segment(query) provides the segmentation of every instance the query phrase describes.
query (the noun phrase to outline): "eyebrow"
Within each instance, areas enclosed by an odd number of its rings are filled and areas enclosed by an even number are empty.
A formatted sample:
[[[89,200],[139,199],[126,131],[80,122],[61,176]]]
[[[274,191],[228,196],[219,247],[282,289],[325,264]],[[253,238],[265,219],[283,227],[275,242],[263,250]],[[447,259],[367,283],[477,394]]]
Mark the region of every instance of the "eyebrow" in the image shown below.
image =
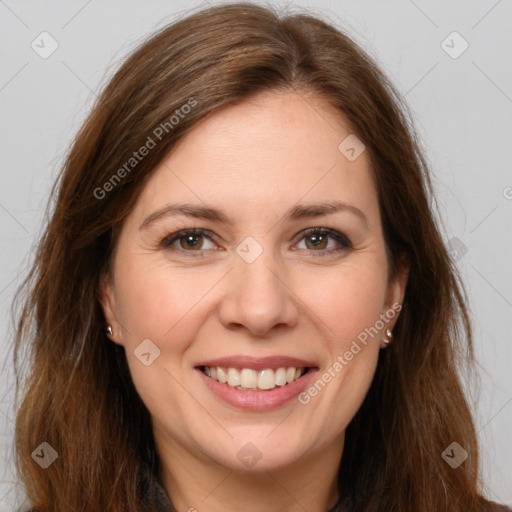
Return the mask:
[[[180,215],[195,218],[221,222],[231,226],[235,223],[223,212],[215,208],[211,207],[188,203],[181,203],[179,204],[168,204],[152,213],[144,220],[139,229],[145,228],[149,225],[164,217]],[[368,222],[366,216],[361,210],[354,206],[344,202],[334,201],[330,202],[300,205],[296,205],[289,209],[285,214],[285,220],[291,221],[318,217],[341,212],[349,212],[359,217],[368,227]]]

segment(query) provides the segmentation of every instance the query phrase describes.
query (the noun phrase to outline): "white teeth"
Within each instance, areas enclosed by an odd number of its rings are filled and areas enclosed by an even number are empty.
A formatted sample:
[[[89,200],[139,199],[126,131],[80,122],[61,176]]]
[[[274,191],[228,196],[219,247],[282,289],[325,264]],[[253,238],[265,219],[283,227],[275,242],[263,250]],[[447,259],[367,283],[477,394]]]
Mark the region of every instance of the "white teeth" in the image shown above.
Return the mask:
[[[240,369],[234,368],[208,367],[204,367],[203,370],[206,375],[215,380],[240,390],[269,390],[273,389],[277,386],[283,386],[291,383],[304,375],[306,368],[284,367],[280,367],[275,370],[271,369],[266,369],[259,371],[247,368]]]
[[[227,377],[227,384],[233,387],[239,386],[241,382],[240,379],[240,373],[237,369],[233,368],[229,368],[228,370]]]
[[[270,369],[266,369],[259,372],[258,378],[258,388],[266,390],[275,388],[275,380],[274,371]]]
[[[286,384],[287,383],[286,374],[286,368],[282,367],[281,367],[276,370],[275,375],[275,385],[278,386],[282,386]]]
[[[240,383],[241,387],[248,389],[256,389],[258,386],[258,375],[256,371],[251,369],[242,369],[240,373]]]
[[[227,381],[227,375],[221,367],[217,367],[217,377],[218,381],[222,383],[226,383]],[[205,368],[207,368],[206,366]]]

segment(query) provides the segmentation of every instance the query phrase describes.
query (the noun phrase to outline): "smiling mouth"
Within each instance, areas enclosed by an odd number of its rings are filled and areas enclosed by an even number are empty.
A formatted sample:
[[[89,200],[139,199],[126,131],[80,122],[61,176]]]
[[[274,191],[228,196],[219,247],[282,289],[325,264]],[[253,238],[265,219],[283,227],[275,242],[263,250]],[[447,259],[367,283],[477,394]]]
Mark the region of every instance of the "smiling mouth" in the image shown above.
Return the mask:
[[[273,369],[269,368],[258,371],[248,368],[235,368],[231,367],[227,368],[211,366],[200,366],[201,371],[208,377],[235,389],[246,391],[269,391],[279,387],[285,386],[299,379],[311,369],[307,367],[281,367]]]

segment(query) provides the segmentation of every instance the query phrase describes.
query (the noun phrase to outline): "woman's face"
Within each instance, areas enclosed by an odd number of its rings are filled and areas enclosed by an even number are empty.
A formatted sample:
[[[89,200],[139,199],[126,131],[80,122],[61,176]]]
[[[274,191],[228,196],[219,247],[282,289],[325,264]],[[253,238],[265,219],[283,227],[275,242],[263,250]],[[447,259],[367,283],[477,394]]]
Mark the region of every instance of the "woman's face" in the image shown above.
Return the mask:
[[[320,99],[291,92],[266,92],[245,103],[220,110],[187,134],[152,174],[120,232],[111,277],[103,282],[102,300],[107,321],[113,326],[115,342],[124,345],[134,385],[152,416],[155,439],[161,449],[175,447],[194,457],[233,469],[267,470],[292,464],[304,456],[334,447],[342,450],[345,429],[364,400],[375,371],[381,340],[396,321],[405,286],[405,273],[390,283],[376,191],[370,175],[369,160],[341,116]],[[301,377],[296,368],[309,368]]]

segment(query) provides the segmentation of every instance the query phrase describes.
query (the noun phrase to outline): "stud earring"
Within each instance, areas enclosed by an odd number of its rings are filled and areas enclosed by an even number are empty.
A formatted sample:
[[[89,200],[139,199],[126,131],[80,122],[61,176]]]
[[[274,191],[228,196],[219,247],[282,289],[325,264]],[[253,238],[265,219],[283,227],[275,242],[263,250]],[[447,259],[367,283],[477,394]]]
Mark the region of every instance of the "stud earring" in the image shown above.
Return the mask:
[[[113,336],[113,330],[111,326],[109,325],[107,326],[105,331],[108,336]]]
[[[386,329],[385,334],[385,338],[381,340],[381,348],[386,348],[391,343],[393,336],[392,332],[390,329]]]

